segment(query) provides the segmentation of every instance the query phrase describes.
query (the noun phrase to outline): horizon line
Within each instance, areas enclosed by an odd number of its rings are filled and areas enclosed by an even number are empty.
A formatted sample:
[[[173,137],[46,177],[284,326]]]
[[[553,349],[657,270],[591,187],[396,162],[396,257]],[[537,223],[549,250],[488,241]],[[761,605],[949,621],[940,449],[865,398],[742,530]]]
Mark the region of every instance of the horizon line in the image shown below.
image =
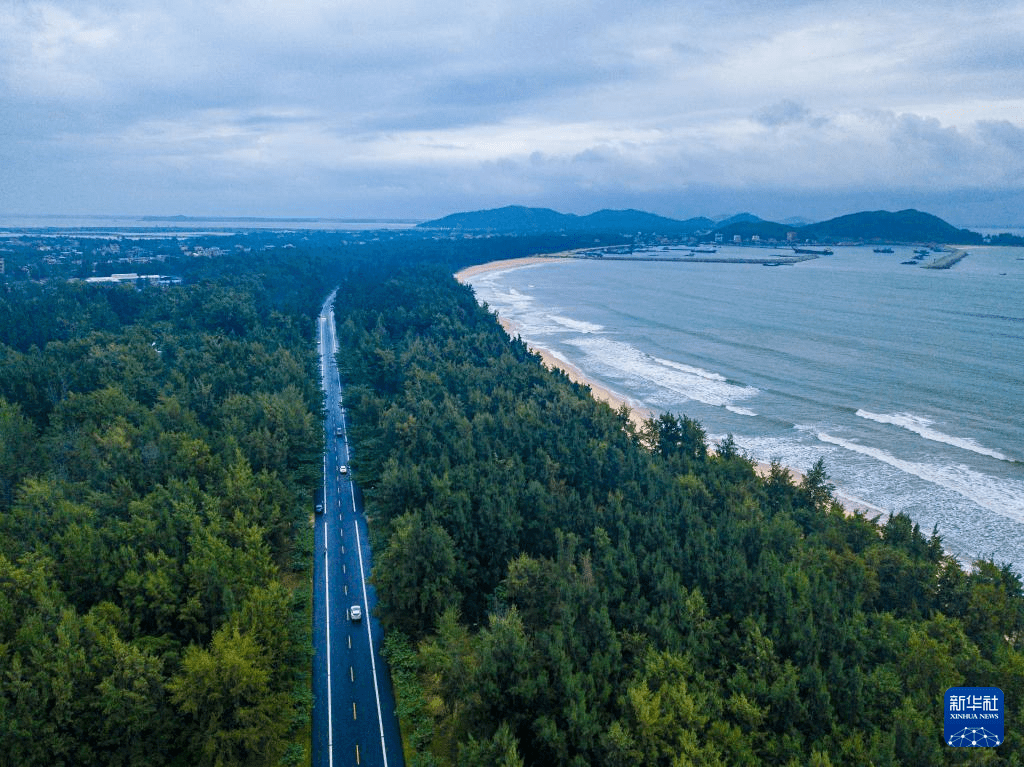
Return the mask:
[[[228,222],[341,223],[419,224],[453,215],[499,210],[503,207],[513,207],[532,208],[529,206],[512,204],[495,208],[466,211],[458,211],[431,218],[417,217],[361,216],[287,215],[223,215],[108,213],[14,213],[0,212],[0,219],[92,219],[96,220],[123,219],[149,223],[198,222]],[[990,229],[1001,228],[1024,229],[1024,222],[1012,223],[975,222],[970,224],[963,224],[958,228],[979,227]],[[721,221],[742,214],[756,215],[745,211],[719,218],[701,215],[690,218],[702,217]],[[789,223],[791,219],[802,219],[811,223],[819,223],[802,216],[794,216],[784,221],[760,220],[769,223]],[[627,209],[643,213],[650,213],[640,209]],[[673,218],[660,214],[650,214],[668,218]],[[612,210],[607,208],[597,212]]]

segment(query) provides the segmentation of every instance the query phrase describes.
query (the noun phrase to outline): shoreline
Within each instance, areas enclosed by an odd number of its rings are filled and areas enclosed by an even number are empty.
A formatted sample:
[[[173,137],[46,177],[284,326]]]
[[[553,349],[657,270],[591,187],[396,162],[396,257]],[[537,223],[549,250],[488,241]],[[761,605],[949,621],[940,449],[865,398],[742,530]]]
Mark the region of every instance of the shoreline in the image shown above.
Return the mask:
[[[546,366],[550,369],[561,370],[575,383],[589,387],[594,398],[607,404],[615,411],[624,405],[630,409],[630,419],[638,428],[644,421],[657,415],[654,411],[590,379],[575,365],[547,348],[533,344],[528,344],[528,348],[539,355]],[[568,251],[565,255],[535,256],[501,260],[474,266],[461,270],[454,275],[455,279],[464,283],[469,278],[493,271],[524,267],[540,263],[559,261],[567,257]],[[511,339],[519,335],[517,326],[506,318],[498,316],[499,323]]]
[[[551,350],[528,342],[528,348],[539,355],[546,366],[564,372],[571,381],[589,387],[594,398],[607,404],[615,411],[624,404],[630,409],[630,420],[639,428],[645,421],[658,415],[653,409],[617,393],[590,379],[574,364],[562,358]],[[455,279],[465,284],[469,278],[493,271],[530,266],[535,264],[565,260],[570,252],[546,256],[533,256],[495,261],[469,267],[454,274]],[[835,488],[832,495],[843,507],[847,516],[859,512],[870,518],[876,518],[883,522],[889,517],[889,512]],[[499,315],[497,320],[511,339],[518,335],[515,324]],[[793,484],[800,485],[806,473],[790,466],[783,466],[790,473]],[[770,463],[754,459],[755,471],[763,478],[770,472]]]
[[[570,257],[572,251],[564,251],[564,252],[542,256],[531,256],[509,259],[505,259],[467,267],[457,272],[453,275],[456,280],[463,283],[469,278],[493,271],[503,270],[509,268],[518,268],[541,263],[560,261]]]
[[[562,371],[575,383],[589,387],[592,395],[596,400],[606,402],[614,411],[625,405],[629,410],[629,418],[638,429],[647,420],[658,416],[653,410],[633,401],[590,379],[574,364],[558,356],[550,349],[533,345],[527,345],[530,350],[538,354],[549,369]],[[499,322],[511,339],[518,335],[515,325],[504,318],[499,317]]]

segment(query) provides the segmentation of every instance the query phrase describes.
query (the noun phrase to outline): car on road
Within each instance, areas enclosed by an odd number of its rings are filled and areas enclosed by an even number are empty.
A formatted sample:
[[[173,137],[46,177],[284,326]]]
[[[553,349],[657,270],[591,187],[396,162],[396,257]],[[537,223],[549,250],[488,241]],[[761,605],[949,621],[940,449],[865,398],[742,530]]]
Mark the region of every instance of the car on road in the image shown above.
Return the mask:
[[[336,427],[335,432],[335,436],[339,438],[340,438],[344,436],[344,432],[343,428],[339,426],[340,427]]]
[[[345,465],[341,465],[339,469],[339,473],[342,475],[347,475],[348,473],[348,467]]]
[[[353,622],[360,622],[362,615],[361,606],[358,604],[354,604],[348,609],[349,619]]]
[[[317,503],[315,507],[315,510],[317,514],[323,513],[324,508],[322,503]]]

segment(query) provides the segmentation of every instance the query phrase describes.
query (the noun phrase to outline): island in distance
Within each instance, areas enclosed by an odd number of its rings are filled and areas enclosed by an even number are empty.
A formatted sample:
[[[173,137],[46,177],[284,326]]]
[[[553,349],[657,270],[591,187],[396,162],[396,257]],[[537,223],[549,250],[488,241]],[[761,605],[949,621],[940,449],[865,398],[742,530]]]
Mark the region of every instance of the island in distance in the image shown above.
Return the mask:
[[[419,224],[421,228],[495,233],[614,232],[640,232],[654,234],[686,235],[696,238],[721,236],[726,242],[738,235],[745,241],[755,237],[764,241],[792,241],[825,243],[848,242],[928,243],[959,245],[978,245],[986,243],[1005,245],[1024,245],[1024,239],[1007,233],[988,238],[977,232],[958,228],[934,215],[911,209],[896,212],[882,211],[866,211],[842,216],[821,222],[797,225],[766,221],[750,214],[740,214],[718,222],[706,217],[678,220],[636,210],[603,210],[584,216],[560,213],[550,209],[519,206],[508,206],[496,209],[457,213]]]

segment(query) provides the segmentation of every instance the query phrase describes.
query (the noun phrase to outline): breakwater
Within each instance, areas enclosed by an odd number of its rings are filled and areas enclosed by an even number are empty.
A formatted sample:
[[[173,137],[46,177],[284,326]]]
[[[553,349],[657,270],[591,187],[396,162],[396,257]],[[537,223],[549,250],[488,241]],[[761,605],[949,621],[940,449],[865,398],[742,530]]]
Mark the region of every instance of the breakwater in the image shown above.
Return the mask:
[[[953,249],[950,253],[946,254],[923,266],[922,268],[935,269],[949,269],[968,255],[968,252],[960,249]]]
[[[570,254],[568,258],[608,261],[663,262],[740,264],[768,265],[773,266],[793,264],[818,258],[818,255],[802,255],[796,256],[785,254],[766,255],[762,258],[742,258],[723,256],[716,257],[698,256],[689,257],[659,256],[635,256],[599,254],[581,252]]]

